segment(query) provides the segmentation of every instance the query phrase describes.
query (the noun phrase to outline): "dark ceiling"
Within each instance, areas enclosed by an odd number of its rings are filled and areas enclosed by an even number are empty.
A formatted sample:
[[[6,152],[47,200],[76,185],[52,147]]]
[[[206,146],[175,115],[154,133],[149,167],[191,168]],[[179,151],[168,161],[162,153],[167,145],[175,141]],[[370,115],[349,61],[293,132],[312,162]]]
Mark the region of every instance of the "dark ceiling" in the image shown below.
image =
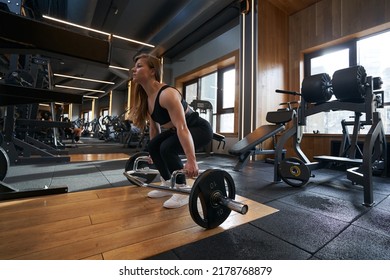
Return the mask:
[[[174,60],[206,40],[223,32],[235,25],[239,24],[239,5],[237,0],[91,0],[87,1],[73,0],[64,0],[50,1],[36,0],[30,6],[35,16],[46,15],[91,28],[149,44],[154,45],[154,48],[122,40],[112,39],[109,64],[115,66],[126,68],[131,68],[134,64],[133,57],[142,52],[151,53],[159,57],[163,56],[165,61]],[[103,90],[107,93],[111,89],[126,89],[129,74],[125,71],[82,62],[69,61],[62,59],[57,61],[54,57],[51,61],[51,66],[54,73],[116,82],[114,86],[101,83],[95,83],[54,76],[55,84]],[[81,94],[102,96],[102,93],[80,92]],[[43,18],[41,20],[55,24],[59,24]],[[72,45],[78,42],[67,42]],[[69,92],[69,90],[58,89]]]
[[[85,0],[25,0],[24,5],[31,17],[55,25],[59,24],[41,17],[42,14],[109,33],[154,45],[154,48],[118,39],[112,40],[109,60],[109,64],[125,68],[131,68],[133,64],[133,57],[141,52],[151,53],[157,56],[163,56],[165,61],[178,59],[192,49],[233,27],[239,24],[240,8],[239,0]],[[128,75],[126,71],[110,68],[105,65],[97,65],[83,61],[60,59],[54,56],[49,59],[53,73],[55,73],[93,79],[113,81],[115,85],[84,81],[54,76],[54,84],[104,90],[106,93],[114,89],[125,89],[128,81]],[[314,0],[298,1],[294,0],[294,2],[288,1],[284,11],[290,14],[296,12],[290,3],[300,3],[296,6],[299,10],[318,1]],[[72,92],[77,94],[101,96],[105,94],[85,91],[63,90],[65,92]],[[283,0],[268,0],[272,3],[274,1],[276,6],[283,10]],[[65,27],[91,36],[91,33],[77,28]],[[64,42],[64,44],[76,45],[80,42]],[[61,29],[65,26],[61,24]]]

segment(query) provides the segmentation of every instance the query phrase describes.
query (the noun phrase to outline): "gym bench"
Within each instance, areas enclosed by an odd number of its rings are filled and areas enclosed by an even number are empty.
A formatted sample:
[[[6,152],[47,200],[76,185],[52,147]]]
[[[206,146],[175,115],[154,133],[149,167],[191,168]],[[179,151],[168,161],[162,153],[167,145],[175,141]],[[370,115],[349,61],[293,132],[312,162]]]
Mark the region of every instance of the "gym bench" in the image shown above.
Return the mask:
[[[249,160],[251,155],[266,154],[274,154],[276,150],[272,149],[263,149],[261,146],[262,143],[268,139],[273,138],[275,144],[275,136],[279,133],[285,130],[285,124],[291,121],[296,114],[295,110],[290,109],[292,108],[288,108],[286,109],[281,109],[274,111],[268,112],[266,118],[267,122],[272,123],[272,124],[263,125],[257,128],[257,129],[250,133],[241,140],[232,146],[232,148],[228,151],[232,155],[238,156],[239,158],[234,168],[235,171],[241,171],[245,166]],[[259,144],[260,148],[256,148]]]

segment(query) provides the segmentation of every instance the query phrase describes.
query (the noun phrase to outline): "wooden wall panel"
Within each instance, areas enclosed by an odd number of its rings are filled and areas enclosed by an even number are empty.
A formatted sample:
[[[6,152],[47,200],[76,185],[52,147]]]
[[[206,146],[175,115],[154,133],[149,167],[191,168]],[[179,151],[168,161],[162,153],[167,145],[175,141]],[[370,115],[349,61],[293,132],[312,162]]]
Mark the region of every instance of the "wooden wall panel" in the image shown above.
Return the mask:
[[[304,54],[324,47],[338,44],[351,39],[351,38],[364,36],[390,28],[390,1],[386,0],[323,0],[289,17],[289,89],[295,91],[300,91],[303,78],[303,60]],[[313,155],[325,155],[330,153],[330,141],[336,138],[323,135],[305,135],[301,143],[301,147],[310,160]],[[286,149],[291,151],[291,146]]]
[[[332,141],[338,141],[341,143],[342,139],[341,135],[321,135],[307,134],[302,137],[301,145],[300,145],[303,151],[307,157],[311,160],[313,160],[313,156],[331,155],[331,149]],[[364,134],[358,137],[358,143],[363,143],[365,139]],[[288,157],[296,155],[289,153],[292,148],[287,147],[288,150],[287,155]],[[386,139],[387,143],[390,143],[390,136],[387,136]],[[288,145],[292,145],[291,141]]]
[[[273,0],[269,0],[269,2],[283,11],[288,15],[294,14],[295,13],[319,1],[320,0]]]
[[[285,100],[285,96],[275,93],[275,89],[286,89],[288,85],[288,23],[288,16],[282,11],[271,4],[266,0],[258,1],[258,12],[259,16],[258,21],[258,72],[257,123],[257,127],[266,123],[265,119],[268,111],[273,111],[277,109],[279,104]]]
[[[341,3],[341,24],[342,36],[352,34],[376,26],[380,25],[388,20],[389,10],[390,5],[388,0],[342,0]]]
[[[337,44],[355,37],[366,35],[390,28],[390,1],[386,0],[323,0],[289,17],[289,86],[291,90],[299,91],[301,82],[303,78],[303,53],[312,51],[328,45]]]

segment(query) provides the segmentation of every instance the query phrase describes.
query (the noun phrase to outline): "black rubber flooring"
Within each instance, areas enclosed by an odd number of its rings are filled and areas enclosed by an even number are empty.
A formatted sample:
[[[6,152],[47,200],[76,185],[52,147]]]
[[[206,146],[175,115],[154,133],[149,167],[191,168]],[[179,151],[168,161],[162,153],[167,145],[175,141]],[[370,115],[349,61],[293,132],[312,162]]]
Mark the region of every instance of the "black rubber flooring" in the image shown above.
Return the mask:
[[[382,177],[374,177],[374,194],[375,204],[371,207],[363,206],[363,187],[352,184],[346,177],[346,173],[342,171],[324,169],[313,171],[315,175],[305,187],[291,187],[283,182],[273,183],[273,165],[261,161],[250,163],[240,172],[232,171],[236,159],[230,157],[212,156],[205,159],[202,168],[220,168],[226,170],[233,176],[238,194],[278,209],[280,211],[212,237],[167,252],[154,257],[153,259],[213,259],[250,260],[254,259],[273,260],[306,260],[311,259],[334,260],[390,260],[390,178]]]
[[[228,171],[234,179],[237,194],[270,206],[280,210],[275,213],[217,235],[155,256],[150,259],[185,260],[193,259],[204,260],[250,260],[254,259],[271,260],[308,260],[312,259],[329,260],[390,260],[390,177],[374,177],[374,194],[375,204],[371,207],[363,206],[363,188],[350,182],[343,171],[324,169],[313,171],[314,176],[305,187],[292,187],[282,182],[273,183],[273,165],[262,161],[251,162],[240,172],[232,171],[237,159],[229,156],[214,155],[198,157],[201,169],[216,168]],[[20,189],[42,186],[69,185],[69,191],[81,191],[94,188],[107,188],[128,185],[128,181],[122,174],[126,160],[115,160],[57,164],[43,164],[24,166],[12,166],[4,182]],[[137,151],[113,144],[96,146],[100,143],[69,148],[71,153],[85,153],[92,152],[103,153],[122,152],[131,154]]]

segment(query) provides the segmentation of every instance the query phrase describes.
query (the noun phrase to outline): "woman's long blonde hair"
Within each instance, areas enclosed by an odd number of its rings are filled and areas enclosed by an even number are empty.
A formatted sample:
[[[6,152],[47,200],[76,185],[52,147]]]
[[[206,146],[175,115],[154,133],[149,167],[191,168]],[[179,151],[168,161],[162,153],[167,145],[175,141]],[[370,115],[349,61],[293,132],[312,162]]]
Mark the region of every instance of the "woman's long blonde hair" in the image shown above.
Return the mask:
[[[147,100],[148,98],[147,94],[144,89],[140,84],[135,84],[135,94],[134,101],[135,103],[130,112],[130,117],[133,122],[136,126],[142,130],[145,128],[148,118],[148,104]],[[142,58],[146,59],[147,64],[151,69],[155,69],[155,77],[156,81],[160,82],[162,75],[162,65],[160,60],[156,57],[152,55],[148,54],[140,54],[133,59],[135,63]]]

